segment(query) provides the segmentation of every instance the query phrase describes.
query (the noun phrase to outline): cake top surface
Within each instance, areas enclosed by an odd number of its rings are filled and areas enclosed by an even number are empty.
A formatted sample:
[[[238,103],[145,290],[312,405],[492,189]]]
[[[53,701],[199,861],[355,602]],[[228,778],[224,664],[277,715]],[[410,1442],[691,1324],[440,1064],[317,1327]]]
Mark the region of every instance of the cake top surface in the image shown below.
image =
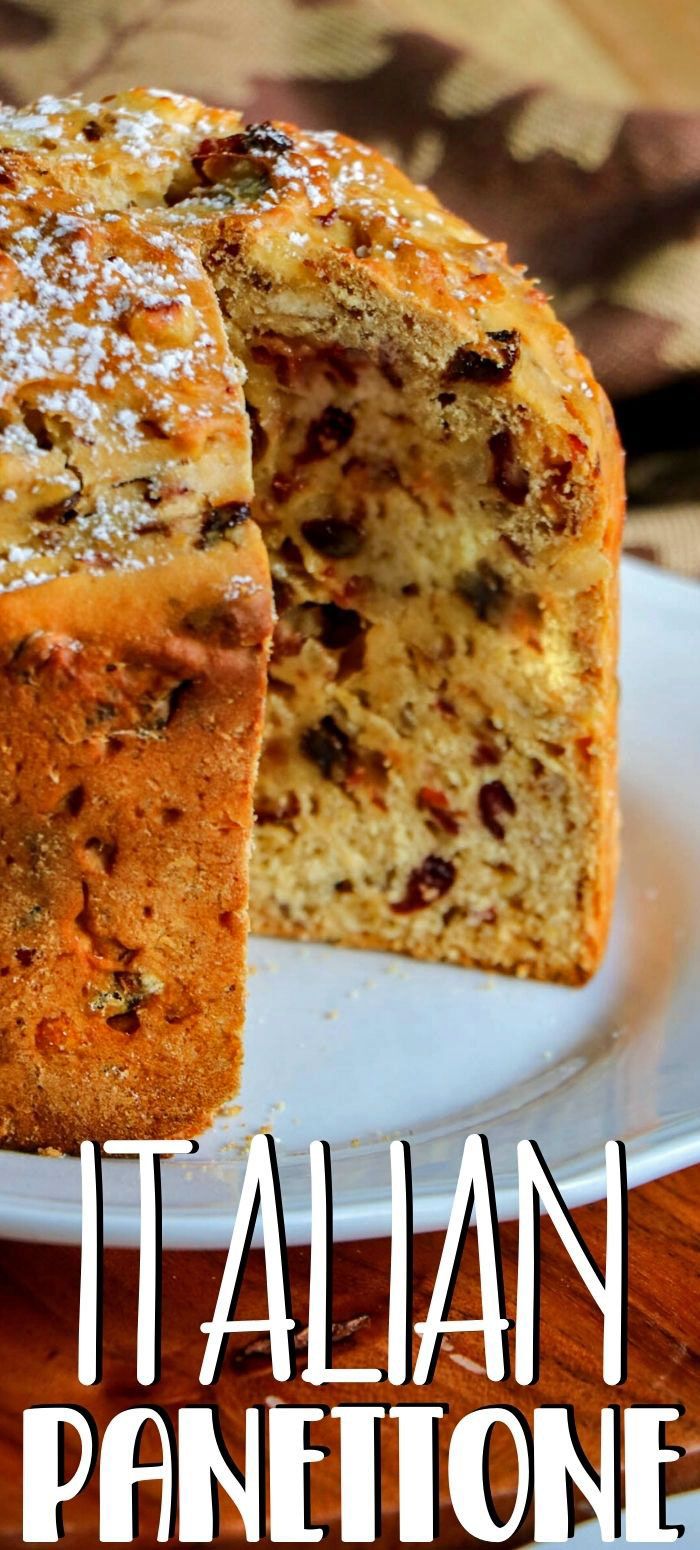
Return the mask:
[[[200,520],[207,504],[250,500],[249,441],[239,369],[231,357],[211,284],[192,245],[170,230],[147,228],[126,213],[98,214],[89,201],[80,204],[23,165],[20,191],[12,156],[0,152],[0,347],[0,589],[29,584],[86,564],[98,569],[114,565],[140,567],[162,546],[165,510],[170,525],[183,532]]]
[[[48,176],[79,195],[90,196],[101,209],[166,207],[168,221],[195,236],[212,222],[275,242],[275,263],[309,267],[329,252],[340,254],[359,278],[442,315],[472,349],[506,379],[512,354],[494,334],[516,331],[544,372],[574,401],[574,415],[587,419],[586,402],[596,394],[588,363],[574,350],[568,331],[555,320],[544,294],[519,266],[509,265],[503,244],[490,242],[465,221],[448,212],[427,189],[417,186],[380,153],[338,132],[306,132],[286,123],[244,125],[238,111],[211,108],[191,98],[154,89],[136,88],[94,102],[78,95],[64,99],[45,97],[26,109],[0,108],[0,144],[34,156]]]
[[[285,123],[243,124],[240,114],[168,92],[139,88],[102,99],[44,97],[28,108],[0,107],[0,283],[8,294],[0,304],[3,358],[0,529],[7,586],[23,584],[7,562],[7,546],[18,543],[17,520],[82,492],[83,505],[109,499],[114,530],[120,480],[156,480],[186,463],[189,478],[176,480],[202,502],[213,455],[220,457],[212,502],[250,499],[249,458],[240,373],[227,348],[211,279],[243,260],[262,286],[283,288],[293,333],[295,308],[304,327],[323,326],[324,311],[389,315],[395,348],[426,360],[447,396],[487,388],[497,421],[528,425],[531,444],[541,441],[540,424],[558,470],[573,462],[585,478],[597,479],[610,426],[608,403],[540,288],[493,243],[448,211],[380,154],[337,132],[305,132]],[[27,409],[49,429],[49,446],[42,447],[27,420]],[[121,525],[123,535],[135,529],[131,511]],[[143,506],[155,486],[138,495]]]

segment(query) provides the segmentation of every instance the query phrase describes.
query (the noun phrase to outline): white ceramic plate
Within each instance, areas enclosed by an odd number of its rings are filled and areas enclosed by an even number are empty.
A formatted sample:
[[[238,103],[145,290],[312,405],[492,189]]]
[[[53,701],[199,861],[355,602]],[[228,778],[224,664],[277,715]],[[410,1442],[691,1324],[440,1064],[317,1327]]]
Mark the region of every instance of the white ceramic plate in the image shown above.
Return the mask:
[[[669,1525],[685,1528],[685,1536],[686,1544],[692,1544],[692,1538],[697,1534],[696,1544],[700,1543],[700,1492],[692,1492],[681,1495],[668,1497],[666,1503],[666,1518]],[[590,1520],[578,1527],[573,1540],[556,1546],[550,1546],[550,1550],[570,1550],[570,1546],[573,1542],[576,1550],[597,1550],[603,1543],[597,1521]],[[626,1543],[624,1523],[626,1518],[623,1512],[622,1521],[622,1540],[617,1543]],[[650,1544],[643,1545],[637,1544],[637,1550],[654,1550],[654,1546]],[[527,1550],[535,1550],[535,1546],[531,1545]]]
[[[308,1142],[322,1137],[332,1144],[336,1238],[382,1236],[390,1227],[388,1139],[399,1136],[412,1142],[416,1229],[441,1228],[446,1224],[464,1136],[479,1129],[490,1139],[500,1215],[516,1214],[515,1142],[534,1136],[571,1205],[594,1200],[604,1193],[603,1148],[610,1137],[627,1141],[629,1181],[636,1184],[700,1159],[700,662],[700,588],[630,560],[623,565],[622,756],[624,859],[610,947],[602,971],[584,991],[545,986],[377,954],[259,940],[253,942],[246,1067],[240,1110],[218,1120],[196,1156],[163,1164],[164,1244],[175,1247],[222,1247],[229,1241],[249,1134],[267,1125],[277,1138],[288,1241],[307,1242],[309,1229]],[[0,1234],[46,1241],[80,1241],[80,1180],[77,1160],[0,1153]],[[104,1163],[105,1241],[124,1247],[138,1242],[138,1177],[134,1162]]]

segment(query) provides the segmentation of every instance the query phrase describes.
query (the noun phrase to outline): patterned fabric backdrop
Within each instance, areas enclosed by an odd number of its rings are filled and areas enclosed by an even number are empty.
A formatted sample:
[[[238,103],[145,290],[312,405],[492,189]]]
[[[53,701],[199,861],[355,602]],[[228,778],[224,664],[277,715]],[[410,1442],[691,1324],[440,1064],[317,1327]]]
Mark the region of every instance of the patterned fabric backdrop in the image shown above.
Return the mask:
[[[631,509],[627,548],[700,578],[700,112],[640,109],[628,76],[577,19],[577,8],[566,0],[309,0],[0,0],[0,97],[13,102],[79,89],[102,93],[131,84],[155,84],[243,108],[248,118],[283,117],[311,127],[336,127],[376,144],[492,236],[505,239],[546,285],[614,399],[627,451]]]

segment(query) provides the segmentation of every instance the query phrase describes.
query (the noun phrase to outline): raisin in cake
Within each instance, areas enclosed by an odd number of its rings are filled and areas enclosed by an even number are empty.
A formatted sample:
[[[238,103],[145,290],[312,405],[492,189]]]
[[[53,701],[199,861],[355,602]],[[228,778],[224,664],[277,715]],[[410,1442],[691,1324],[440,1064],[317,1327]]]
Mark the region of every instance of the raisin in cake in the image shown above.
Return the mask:
[[[537,286],[492,245],[376,153],[337,133],[304,133],[287,124],[244,125],[238,115],[165,93],[136,90],[95,103],[78,97],[0,113],[0,140],[13,184],[57,189],[101,231],[119,219],[163,254],[190,248],[213,290],[233,357],[242,369],[253,450],[254,512],[271,562],[277,617],[260,773],[252,880],[252,924],[265,933],[381,948],[574,983],[593,973],[604,950],[616,860],[616,724],[617,576],[623,505],[621,456],[607,400]],[[125,569],[154,538],[144,534],[126,540],[116,580],[130,592],[147,583]],[[187,537],[188,567],[230,561],[230,532],[210,549]],[[223,688],[223,667],[212,658],[211,690]],[[232,531],[248,546],[256,541],[249,522]],[[205,474],[196,497],[215,507]]]
[[[271,619],[268,561],[251,513],[249,434],[238,370],[230,356],[210,282],[190,244],[135,224],[126,213],[99,219],[27,164],[0,152],[0,869],[0,1117],[6,1143],[74,1148],[83,1137],[167,1134],[198,1128],[237,1084],[244,997],[248,851]]]

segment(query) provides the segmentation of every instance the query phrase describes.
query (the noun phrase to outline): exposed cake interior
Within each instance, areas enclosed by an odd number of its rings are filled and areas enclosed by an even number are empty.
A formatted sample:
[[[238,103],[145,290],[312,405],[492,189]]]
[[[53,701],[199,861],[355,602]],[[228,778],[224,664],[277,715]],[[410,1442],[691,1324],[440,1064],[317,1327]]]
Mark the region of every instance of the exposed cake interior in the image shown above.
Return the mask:
[[[394,947],[417,955],[506,967],[516,972],[571,977],[572,952],[583,977],[592,952],[583,924],[599,882],[595,858],[607,807],[595,766],[600,726],[600,673],[593,652],[607,598],[611,569],[595,533],[574,552],[560,538],[582,526],[592,501],[562,432],[558,443],[541,445],[537,468],[518,461],[519,426],[507,420],[496,393],[485,395],[477,380],[491,369],[459,352],[445,368],[435,341],[377,319],[372,333],[342,306],[329,316],[309,292],[307,315],[298,297],[238,266],[216,277],[234,351],[247,367],[246,393],[254,434],[256,513],[270,554],[279,617],[270,672],[264,750],[257,788],[252,910],[254,929],[281,935]],[[514,334],[491,342],[493,380],[510,375],[518,347]]]

